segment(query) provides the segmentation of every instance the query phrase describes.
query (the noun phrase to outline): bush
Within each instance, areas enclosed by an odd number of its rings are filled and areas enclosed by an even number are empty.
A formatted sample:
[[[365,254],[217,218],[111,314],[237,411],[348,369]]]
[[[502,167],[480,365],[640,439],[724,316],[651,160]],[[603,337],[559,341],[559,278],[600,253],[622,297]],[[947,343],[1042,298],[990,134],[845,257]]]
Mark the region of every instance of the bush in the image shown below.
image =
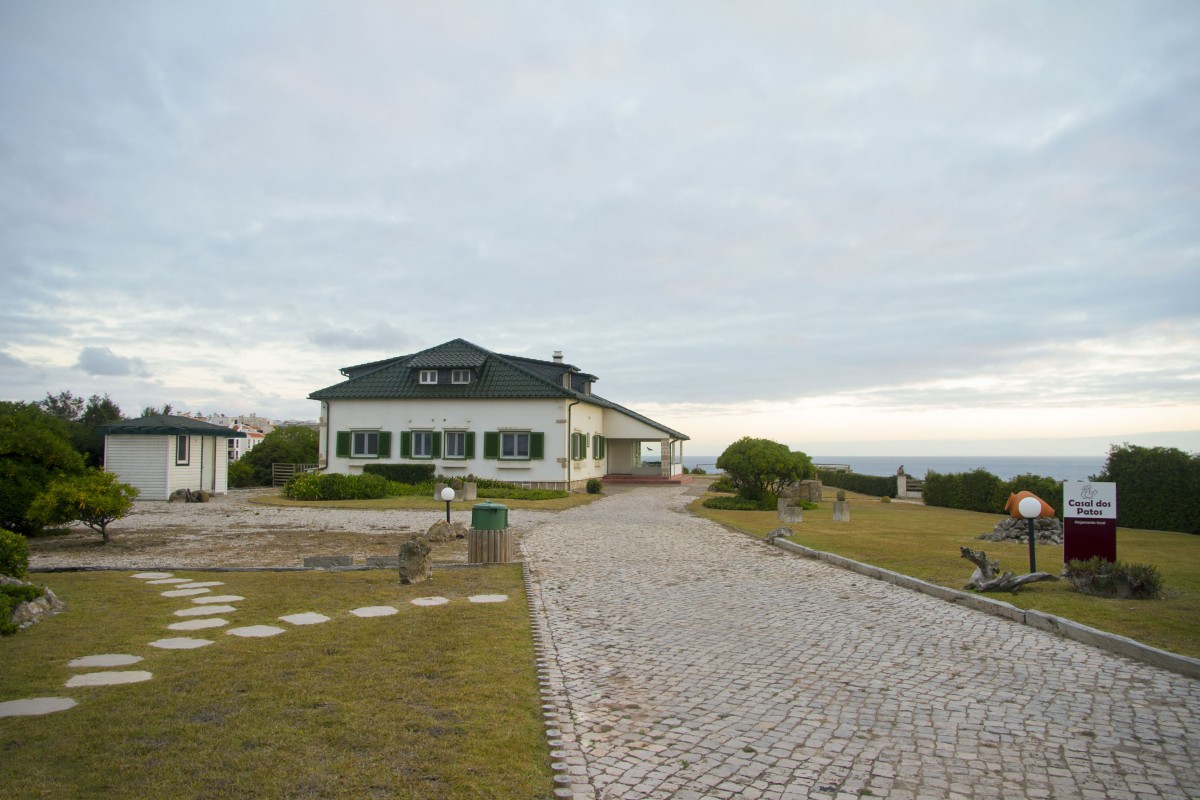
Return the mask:
[[[989,513],[1001,513],[1008,498],[1008,484],[982,468],[965,473],[943,474],[931,471],[927,474],[924,485],[923,499],[926,505]]]
[[[59,525],[79,521],[101,535],[104,543],[110,542],[108,527],[113,521],[126,517],[140,491],[131,485],[119,482],[117,474],[90,468],[82,474],[59,478],[35,498],[28,511],[28,517],[42,525]]]
[[[264,436],[261,442],[248,451],[235,463],[244,465],[236,473],[239,483],[235,486],[271,486],[271,463],[294,464],[314,464],[318,462],[319,438],[316,431],[306,426],[280,426]],[[247,473],[249,469],[249,483],[242,483]]]
[[[737,488],[730,479],[725,476],[714,481],[709,487],[709,491],[718,492],[730,493],[732,494],[737,492]]]
[[[1148,448],[1126,444],[1111,447],[1103,472],[1092,480],[1103,482],[1116,482],[1118,487],[1118,526],[1200,534],[1200,454],[1189,454],[1175,448],[1156,447]]]
[[[701,504],[707,508],[721,510],[744,511],[775,511],[778,503],[773,499],[752,500],[736,496],[719,496],[705,499]]]
[[[1099,556],[1085,561],[1073,559],[1067,563],[1064,571],[1067,578],[1081,593],[1112,597],[1129,597],[1141,599],[1154,598],[1160,594],[1163,582],[1161,574],[1157,568],[1151,565],[1107,561]]]
[[[563,498],[569,496],[569,493],[563,490],[539,489],[525,489],[509,485],[497,485],[478,489],[478,497],[484,499],[510,499],[529,500],[533,501]]]
[[[4,529],[0,529],[0,575],[21,579],[27,574],[28,562],[28,543],[25,537]]]
[[[399,483],[416,485],[428,482],[432,484],[435,474],[435,468],[433,464],[366,464],[363,469],[364,474],[379,475],[390,481]],[[472,480],[469,475],[467,481]]]
[[[881,496],[894,497],[897,492],[897,481],[896,476],[874,476],[834,470],[818,470],[817,475],[823,485],[847,490],[870,496]]]
[[[18,626],[10,621],[11,615],[19,604],[36,599],[44,594],[44,590],[40,587],[31,585],[5,585],[0,587],[0,635],[11,635],[19,630]]]
[[[751,500],[764,500],[779,494],[788,484],[815,476],[816,472],[811,460],[805,453],[791,450],[784,444],[761,438],[743,437],[726,448],[716,462],[717,468],[721,469],[737,488],[738,497]]]
[[[696,475],[706,475],[707,473],[702,467],[696,466],[691,469],[691,474]]]
[[[22,403],[0,402],[0,519],[0,527],[29,536],[41,527],[28,517],[29,508],[36,496],[47,488],[53,480],[61,476],[81,473],[84,467],[84,458],[73,449],[66,423],[44,412],[36,405]]]
[[[435,486],[434,482],[430,481],[414,484],[405,483],[389,480],[387,483],[387,496],[422,496],[433,497],[433,494]]]
[[[321,501],[359,499],[379,499],[388,495],[389,482],[379,475],[346,475],[338,473],[305,473],[294,477],[283,487],[283,495],[291,499],[307,501]]]
[[[602,483],[599,479],[593,478],[589,478],[586,484],[586,490],[588,494],[598,494],[602,493]]]

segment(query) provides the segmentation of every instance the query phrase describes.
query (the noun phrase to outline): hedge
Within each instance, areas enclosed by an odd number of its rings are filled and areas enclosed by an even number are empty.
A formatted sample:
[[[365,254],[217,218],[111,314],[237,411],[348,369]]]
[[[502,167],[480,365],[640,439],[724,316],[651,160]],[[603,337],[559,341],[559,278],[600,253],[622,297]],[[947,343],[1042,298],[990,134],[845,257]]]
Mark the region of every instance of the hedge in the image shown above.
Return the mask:
[[[366,464],[363,468],[363,474],[379,475],[390,481],[409,484],[419,484],[433,480],[435,473],[435,466],[431,464],[374,464]]]
[[[282,493],[287,498],[306,501],[319,501],[357,499],[378,499],[387,496],[388,483],[383,477],[376,475],[346,475],[338,473],[304,473],[293,477],[285,484]]]
[[[931,471],[927,474],[924,482],[923,499],[926,505],[989,513],[1002,513],[1010,494],[1022,491],[1030,491],[1054,507],[1060,518],[1062,514],[1062,483],[1053,478],[1029,474],[1016,476],[1009,481],[1005,481],[983,469],[977,469],[969,472],[944,474]]]
[[[1176,448],[1155,447],[1149,448],[1126,444],[1111,447],[1104,471],[1094,480],[1117,483],[1117,500],[1118,526],[1200,534],[1200,454],[1189,454]]]
[[[896,497],[897,491],[897,476],[876,476],[833,470],[818,470],[818,477],[823,485],[847,490],[870,496],[886,497]]]

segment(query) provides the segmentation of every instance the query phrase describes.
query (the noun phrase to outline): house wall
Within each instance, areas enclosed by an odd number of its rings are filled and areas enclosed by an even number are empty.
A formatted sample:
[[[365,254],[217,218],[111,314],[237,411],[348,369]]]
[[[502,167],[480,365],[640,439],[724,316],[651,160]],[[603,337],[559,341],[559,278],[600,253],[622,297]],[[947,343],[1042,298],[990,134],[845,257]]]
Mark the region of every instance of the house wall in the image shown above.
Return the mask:
[[[472,474],[478,477],[501,480],[545,488],[566,488],[570,432],[584,433],[588,440],[586,458],[571,462],[571,485],[579,488],[590,478],[606,474],[606,459],[594,459],[593,434],[604,435],[604,409],[586,402],[571,406],[569,431],[567,424],[567,401],[562,399],[531,400],[523,399],[454,400],[433,401],[411,400],[336,400],[323,403],[319,441],[321,462],[327,471],[358,475],[366,463],[433,463],[436,473],[450,477]],[[467,460],[400,458],[400,433],[413,430],[453,431],[459,430],[475,432],[475,452]],[[483,433],[507,429],[540,432],[544,435],[544,456],[541,460],[517,461],[483,458]],[[345,458],[336,456],[336,435],[338,431],[377,430],[391,432],[390,451],[377,458]]]
[[[130,435],[126,436],[112,435],[105,437],[105,470],[116,474],[121,482],[129,484],[139,489],[138,500],[165,500],[168,495],[168,452],[173,453],[174,437]]]
[[[189,463],[185,465],[176,465],[175,460],[175,454],[176,436],[164,437],[168,450],[167,460],[168,470],[168,495],[175,490],[184,488],[193,490],[205,488],[202,483],[200,443],[204,437],[190,436],[189,455]]]

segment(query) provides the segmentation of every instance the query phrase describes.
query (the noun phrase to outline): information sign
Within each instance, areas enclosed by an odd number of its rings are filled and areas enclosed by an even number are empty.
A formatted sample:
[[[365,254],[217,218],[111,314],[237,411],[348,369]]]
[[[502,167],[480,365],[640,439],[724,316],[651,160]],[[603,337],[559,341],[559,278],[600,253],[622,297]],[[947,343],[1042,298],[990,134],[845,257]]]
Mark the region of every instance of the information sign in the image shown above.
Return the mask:
[[[1064,563],[1074,559],[1087,560],[1097,556],[1111,562],[1116,562],[1116,530],[1117,508],[1116,484],[1109,482],[1064,481],[1063,486],[1064,549]]]

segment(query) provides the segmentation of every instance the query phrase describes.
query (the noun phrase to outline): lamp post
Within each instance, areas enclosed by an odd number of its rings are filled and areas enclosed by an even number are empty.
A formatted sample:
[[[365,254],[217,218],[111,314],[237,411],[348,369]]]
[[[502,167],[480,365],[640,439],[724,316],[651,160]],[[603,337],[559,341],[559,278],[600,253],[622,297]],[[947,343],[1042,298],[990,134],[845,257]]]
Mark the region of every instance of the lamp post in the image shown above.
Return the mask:
[[[1021,516],[1027,520],[1028,524],[1030,574],[1036,571],[1035,541],[1036,537],[1035,526],[1035,519],[1041,516],[1042,510],[1042,503],[1037,497],[1025,497],[1018,503],[1018,510]]]
[[[447,485],[441,492],[441,498],[446,502],[446,522],[450,523],[450,504],[455,498],[455,490]]]

